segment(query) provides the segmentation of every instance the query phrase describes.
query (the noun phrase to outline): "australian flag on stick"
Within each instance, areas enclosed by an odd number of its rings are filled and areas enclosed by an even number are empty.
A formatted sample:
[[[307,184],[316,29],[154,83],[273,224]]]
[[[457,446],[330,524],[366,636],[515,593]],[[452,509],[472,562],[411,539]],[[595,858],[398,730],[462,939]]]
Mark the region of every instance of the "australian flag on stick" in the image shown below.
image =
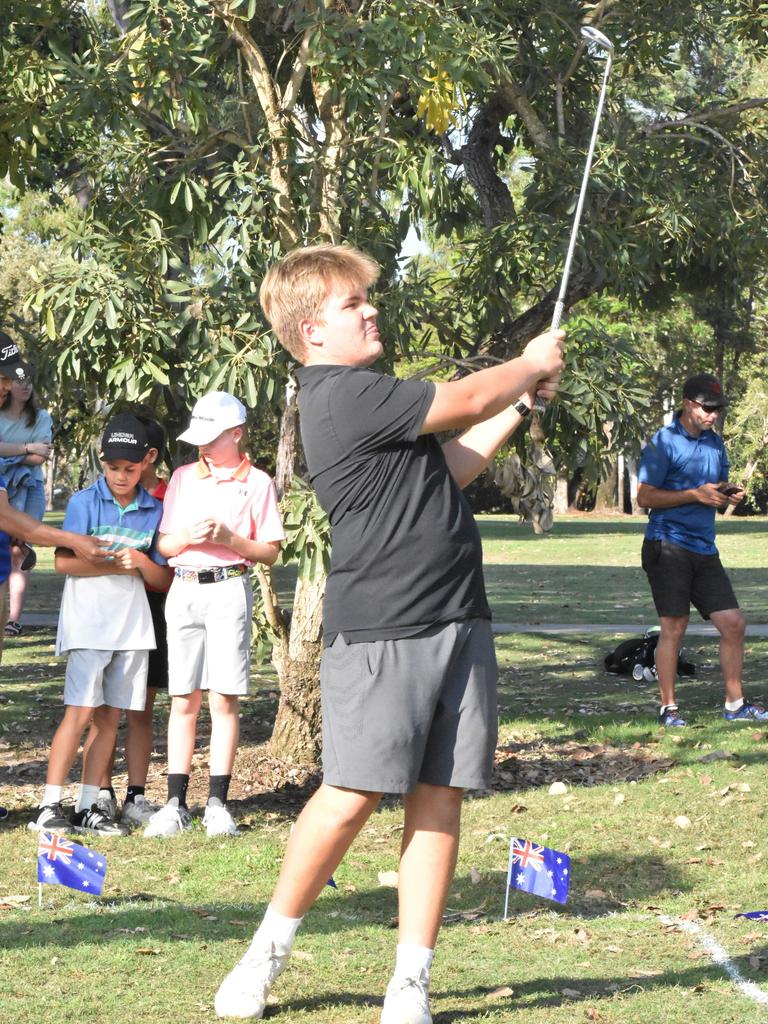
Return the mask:
[[[104,885],[106,869],[106,859],[104,855],[88,849],[53,833],[41,832],[39,836],[38,849],[38,883],[44,883],[62,885],[91,894],[100,895]]]
[[[509,889],[512,887],[563,904],[567,902],[570,878],[570,858],[565,853],[536,844],[529,840],[512,837],[510,841],[504,919],[508,916]]]

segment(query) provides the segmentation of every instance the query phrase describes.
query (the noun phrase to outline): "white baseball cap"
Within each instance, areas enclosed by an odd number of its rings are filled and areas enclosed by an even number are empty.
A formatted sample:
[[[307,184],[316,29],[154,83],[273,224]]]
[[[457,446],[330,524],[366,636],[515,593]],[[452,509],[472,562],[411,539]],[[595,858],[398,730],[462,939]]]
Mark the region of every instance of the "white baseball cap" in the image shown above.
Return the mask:
[[[193,408],[189,428],[178,436],[178,440],[197,446],[208,444],[214,440],[224,431],[244,424],[246,420],[246,410],[243,404],[234,396],[226,392],[217,391],[209,393],[198,400]]]

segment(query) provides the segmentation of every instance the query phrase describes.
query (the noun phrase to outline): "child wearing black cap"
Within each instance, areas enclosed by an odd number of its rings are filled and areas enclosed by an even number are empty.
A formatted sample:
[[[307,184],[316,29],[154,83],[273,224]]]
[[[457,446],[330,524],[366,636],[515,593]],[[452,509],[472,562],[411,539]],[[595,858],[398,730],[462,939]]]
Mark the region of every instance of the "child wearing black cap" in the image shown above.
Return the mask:
[[[156,551],[157,530],[163,506],[140,485],[140,478],[148,462],[149,443],[145,426],[131,413],[117,415],[105,428],[100,457],[104,473],[95,484],[73,495],[67,507],[63,527],[73,532],[108,540],[113,557],[102,566],[91,565],[67,548],[56,548],[56,571],[67,575],[61,604],[55,653],[69,653],[64,690],[65,714],[52,742],[45,790],[33,829],[124,834],[97,806],[99,785],[112,753],[121,709],[141,710],[145,705],[148,652],[155,647],[155,636],[144,584],[163,589],[170,577],[165,558]],[[110,712],[98,715],[97,733],[85,753],[79,797],[72,819],[65,818],[61,804],[63,787],[94,708],[105,706]]]

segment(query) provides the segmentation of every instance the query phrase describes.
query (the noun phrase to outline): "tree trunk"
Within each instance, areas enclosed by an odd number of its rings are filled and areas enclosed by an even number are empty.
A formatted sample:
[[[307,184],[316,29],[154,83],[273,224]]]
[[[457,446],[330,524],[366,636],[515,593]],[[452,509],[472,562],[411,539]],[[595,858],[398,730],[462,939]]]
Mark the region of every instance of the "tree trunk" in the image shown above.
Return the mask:
[[[568,475],[567,471],[560,469],[557,475],[554,504],[554,514],[564,514],[568,512]]]
[[[324,577],[321,582],[311,583],[298,579],[294,600],[290,634],[276,637],[273,649],[272,661],[277,671],[280,682],[280,699],[269,747],[274,757],[293,763],[314,764],[319,760],[321,723],[319,677],[322,630],[322,607],[325,581]]]
[[[630,497],[631,513],[635,515],[640,513],[641,511],[637,501],[638,483],[638,471],[637,459],[632,456],[626,456],[627,470],[629,478],[629,491]]]
[[[322,647],[322,611],[325,576],[311,583],[301,578],[297,580],[291,616],[281,611],[269,570],[260,569],[258,576],[267,617],[274,636],[272,662],[278,674],[280,693],[277,713],[269,745],[273,756],[292,763],[315,764],[319,760],[321,719],[320,707],[319,666]],[[289,384],[286,389],[286,403],[281,422],[276,467],[276,486],[281,497],[288,490],[301,457],[295,385]]]
[[[598,485],[594,511],[598,512],[607,509],[615,509],[617,505],[618,473],[618,461],[615,457],[611,463],[609,472],[605,479]]]

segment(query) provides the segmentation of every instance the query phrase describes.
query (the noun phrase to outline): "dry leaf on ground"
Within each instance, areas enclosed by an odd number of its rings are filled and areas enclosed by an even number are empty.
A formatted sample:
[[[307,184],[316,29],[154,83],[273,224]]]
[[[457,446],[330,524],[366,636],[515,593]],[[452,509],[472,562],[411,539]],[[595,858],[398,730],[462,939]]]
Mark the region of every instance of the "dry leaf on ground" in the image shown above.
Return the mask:
[[[398,871],[380,871],[378,874],[378,881],[380,886],[387,887],[397,888],[398,884]]]

